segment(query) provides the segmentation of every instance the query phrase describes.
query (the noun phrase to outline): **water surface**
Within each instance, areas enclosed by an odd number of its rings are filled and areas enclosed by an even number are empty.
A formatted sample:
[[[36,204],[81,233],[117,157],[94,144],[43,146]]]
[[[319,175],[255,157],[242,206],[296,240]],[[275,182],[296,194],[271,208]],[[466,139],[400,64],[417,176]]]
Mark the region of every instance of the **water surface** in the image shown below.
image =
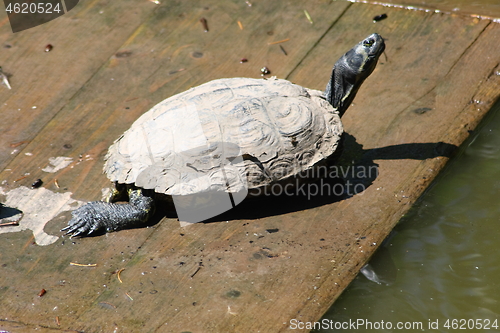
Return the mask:
[[[498,328],[493,327],[489,332],[500,332],[500,115],[500,103],[497,103],[469,139],[463,144],[458,153],[449,163],[427,191],[400,222],[372,262],[384,283],[376,284],[360,274],[344,292],[324,317],[338,323],[359,320],[378,322],[422,322],[424,331],[428,331],[429,321],[435,322],[439,320],[440,328],[436,332],[452,332],[443,326],[448,319],[472,319],[482,321],[489,319],[493,323],[497,319]],[[352,328],[340,331],[367,332],[372,330]],[[384,328],[373,332],[392,332],[397,330]],[[320,332],[338,331],[326,329]],[[476,325],[470,321],[465,325]]]

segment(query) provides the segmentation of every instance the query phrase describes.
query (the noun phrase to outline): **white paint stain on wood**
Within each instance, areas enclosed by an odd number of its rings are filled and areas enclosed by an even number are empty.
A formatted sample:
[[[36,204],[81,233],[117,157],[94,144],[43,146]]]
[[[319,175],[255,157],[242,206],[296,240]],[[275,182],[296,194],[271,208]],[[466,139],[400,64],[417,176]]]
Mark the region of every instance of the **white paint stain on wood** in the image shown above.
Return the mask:
[[[47,223],[62,212],[67,211],[71,211],[83,205],[85,202],[72,199],[70,192],[62,193],[56,193],[41,187],[36,189],[32,189],[22,186],[6,192],[0,186],[0,194],[5,195],[6,199],[3,206],[19,209],[22,213],[22,217],[20,218],[18,226],[5,226],[0,228],[0,234],[11,232],[19,232],[25,230],[32,230],[37,244],[40,245],[48,245],[54,243],[59,237],[45,233],[44,228]]]
[[[60,157],[50,157],[49,160],[49,165],[42,169],[42,171],[50,173],[54,173],[66,167],[72,163],[73,159],[70,157],[58,156]]]

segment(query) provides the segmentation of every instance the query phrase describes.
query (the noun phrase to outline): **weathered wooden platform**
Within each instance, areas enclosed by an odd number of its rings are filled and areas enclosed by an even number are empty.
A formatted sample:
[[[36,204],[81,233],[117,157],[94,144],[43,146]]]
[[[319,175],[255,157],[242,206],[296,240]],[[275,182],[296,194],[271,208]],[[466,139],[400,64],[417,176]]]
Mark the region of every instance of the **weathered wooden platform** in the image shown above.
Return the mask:
[[[338,1],[251,1],[252,7],[244,1],[171,1],[158,5],[145,0],[95,1],[82,1],[71,12],[47,24],[13,35],[3,12],[0,19],[0,65],[9,76],[12,90],[0,85],[0,162],[1,200],[13,209],[2,209],[2,218],[22,210],[21,226],[0,226],[0,329],[12,332],[51,331],[118,332],[278,332],[290,330],[290,320],[317,321],[344,289],[410,206],[422,193],[463,140],[468,136],[500,94],[500,24],[477,18]],[[364,192],[342,199],[326,195],[311,199],[282,197],[246,204],[215,222],[181,228],[177,220],[159,214],[151,228],[126,230],[96,237],[69,240],[58,231],[69,219],[68,204],[100,199],[102,189],[110,185],[101,172],[105,150],[142,113],[169,96],[215,78],[243,76],[260,77],[260,67],[267,66],[273,74],[311,88],[324,89],[334,62],[347,50],[373,31],[386,38],[387,51],[343,119],[347,134],[343,168],[377,168],[379,174],[349,176],[352,181],[364,185]],[[31,230],[19,231],[27,220],[41,224],[35,233],[50,235],[36,240]],[[47,168],[53,157],[67,157],[68,165],[60,170]],[[374,24],[372,17],[386,12],[389,18]],[[206,17],[210,31],[204,32],[199,20]],[[44,180],[41,188],[30,189],[37,178]],[[51,52],[43,52],[47,43],[53,45]],[[75,266],[71,262],[95,266]],[[313,23],[305,17],[306,9]]]

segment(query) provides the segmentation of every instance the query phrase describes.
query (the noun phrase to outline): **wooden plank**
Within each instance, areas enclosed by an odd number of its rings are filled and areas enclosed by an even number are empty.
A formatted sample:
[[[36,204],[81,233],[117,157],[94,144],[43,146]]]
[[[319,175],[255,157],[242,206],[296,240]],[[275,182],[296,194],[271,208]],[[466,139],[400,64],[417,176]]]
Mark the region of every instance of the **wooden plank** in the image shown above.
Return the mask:
[[[1,43],[0,64],[9,77],[12,89],[8,90],[4,85],[0,86],[0,141],[3,147],[0,151],[0,168],[3,169],[68,102],[76,92],[80,89],[141,23],[146,18],[157,8],[152,2],[124,0],[119,2],[107,1],[102,2],[94,1],[81,2],[73,10],[57,19],[40,26],[13,34],[5,11],[0,11],[0,37]],[[44,52],[47,44],[54,46],[50,52]]]
[[[370,243],[379,244],[430,183],[436,174],[444,165],[450,155],[448,149],[463,142],[498,98],[500,89],[499,54],[500,49],[491,42],[499,37],[500,26],[490,21],[432,13],[414,12],[410,15],[406,10],[388,10],[389,17],[382,25],[376,24],[378,30],[387,40],[387,59],[382,58],[382,62],[370,79],[371,84],[362,87],[359,96],[343,118],[345,129],[353,138],[346,142],[345,158],[361,159],[361,164],[374,161],[380,170],[379,176],[363,194],[342,202],[335,208],[341,211],[334,216],[347,226],[352,244],[355,233],[366,237]],[[346,254],[342,261],[346,266],[334,268],[334,276],[337,271],[340,277],[355,273],[358,255],[352,252]],[[303,62],[304,68],[293,73],[290,79],[295,80],[321,77],[321,72],[312,70],[309,62]],[[305,321],[318,320],[313,306],[305,306],[298,317]],[[361,17],[369,17],[381,12],[375,5],[364,15],[353,15],[351,24]],[[320,295],[318,302],[330,303],[333,299],[326,295]],[[309,59],[317,59],[322,53],[317,47]],[[333,29],[341,31],[341,20]],[[461,48],[445,47],[452,44],[460,44]]]
[[[245,204],[214,222],[181,229],[176,219],[164,219],[152,228],[123,231],[99,237],[57,242],[47,247],[34,246],[30,232],[1,234],[0,263],[6,272],[0,279],[0,304],[4,319],[56,328],[55,316],[59,316],[61,328],[90,331],[190,331],[195,332],[250,331],[286,331],[292,318],[307,321],[318,319],[346,286],[399,219],[444,165],[454,146],[460,144],[498,96],[500,86],[498,40],[500,29],[488,21],[392,9],[388,20],[374,26],[370,19],[379,12],[378,6],[319,2],[307,8],[314,22],[313,26],[304,17],[302,3],[289,1],[285,7],[269,2],[252,4],[224,2],[179,4],[161,7],[129,37],[117,52],[132,52],[129,57],[111,57],[17,156],[1,174],[5,192],[32,182],[26,178],[14,183],[24,172],[44,179],[46,187],[55,192],[72,192],[75,199],[96,200],[107,181],[101,174],[102,158],[107,146],[141,113],[157,102],[190,86],[223,76],[259,76],[258,69],[264,64],[280,77],[287,77],[301,85],[322,89],[326,83],[332,63],[356,42],[375,29],[387,39],[387,56],[362,88],[344,120],[347,133],[345,157],[342,166],[378,167],[376,178],[348,179],[366,185],[365,191],[343,200],[330,196],[316,197],[312,200],[286,197]],[[71,156],[75,163],[54,174],[41,171],[49,157]],[[55,236],[70,216],[66,213],[53,219],[44,229]],[[284,56],[279,47],[266,43],[290,37],[283,45],[290,55]],[[97,263],[97,267],[68,266],[71,261]],[[203,33],[199,17],[207,18],[210,32]],[[240,57],[248,57],[249,63],[239,64]],[[42,287],[48,291],[45,296],[37,297]],[[60,190],[53,185],[56,178],[61,186]],[[62,143],[71,143],[71,149],[65,149]],[[238,20],[245,28],[239,31]]]
[[[259,68],[266,64],[275,74],[285,76],[294,68],[346,8],[348,4],[324,4],[308,9],[311,14],[320,21],[312,26],[304,15],[302,7],[297,5],[283,15],[276,3],[261,4],[257,11],[242,4],[203,2],[183,6],[175,5],[160,7],[156,14],[139,27],[115,53],[129,56],[112,56],[106,63],[42,130],[8,166],[2,174],[5,192],[20,185],[29,187],[33,180],[40,177],[48,189],[60,193],[74,193],[72,197],[87,200],[100,198],[101,188],[109,185],[102,173],[102,157],[110,143],[142,113],[159,101],[191,86],[220,76],[260,76]],[[74,322],[87,308],[96,304],[103,311],[112,306],[107,303],[95,303],[95,298],[102,292],[103,286],[116,281],[116,271],[124,266],[152,233],[153,229],[143,229],[114,234],[108,243],[98,239],[76,240],[72,242],[59,241],[49,248],[38,249],[28,231],[22,233],[2,235],[10,247],[1,257],[11,273],[3,279],[2,285],[7,287],[1,290],[2,307],[9,313],[9,319],[30,321],[42,312],[54,314],[38,320],[37,324],[53,326],[54,316],[59,315],[62,325]],[[43,172],[49,157],[64,156],[74,159],[70,166],[54,174]],[[46,232],[53,235],[65,224],[69,217],[67,213],[57,217],[46,226]],[[25,305],[30,303],[34,294],[48,286],[47,298],[26,310]],[[284,55],[278,46],[267,43],[291,38],[284,47],[288,50],[288,56]],[[82,267],[68,266],[71,261],[82,263],[98,263],[97,267]],[[210,31],[204,34],[199,20],[203,15],[208,21]],[[60,283],[60,276],[74,285],[69,293],[66,282]],[[36,248],[36,259],[24,254]],[[248,64],[239,64],[241,57],[249,58]],[[31,173],[29,178],[20,179],[27,172]],[[291,25],[292,19],[303,23]],[[245,29],[239,30],[238,19]],[[327,12],[324,8],[331,8],[334,14]],[[263,20],[261,15],[272,12]],[[13,303],[8,301],[22,295]],[[230,57],[227,50],[232,50]]]
[[[100,197],[101,190],[93,182],[98,180],[102,184],[108,183],[101,172],[102,162],[95,159],[141,114],[158,102],[169,96],[212,79],[228,76],[260,77],[260,67],[267,65],[274,74],[284,77],[291,71],[348,5],[344,3],[323,6],[331,6],[334,14],[326,17],[320,5],[309,10],[320,22],[312,26],[304,16],[302,8],[288,11],[286,15],[271,15],[265,20],[259,19],[263,12],[276,13],[280,7],[276,5],[261,5],[259,11],[241,12],[250,10],[246,4],[206,5],[196,5],[189,14],[185,12],[186,8],[173,6],[162,9],[135,32],[116,53],[132,52],[132,56],[122,58],[112,57],[84,88],[68,102],[55,119],[47,124],[39,138],[22,151],[31,153],[30,158],[19,158],[7,167],[12,171],[3,176],[10,182],[21,177],[26,169],[34,170],[47,164],[47,156],[70,156],[76,161],[79,155],[94,157],[93,163],[86,163],[86,169],[79,169],[79,178],[75,183],[74,175],[63,180],[64,186],[73,183],[75,198],[94,199]],[[268,46],[269,42],[291,38],[285,47],[289,49],[289,55],[285,56],[276,45]],[[44,176],[47,183],[54,180],[41,172],[17,183],[28,187],[34,179]],[[198,19],[204,15],[214,33],[204,33]],[[303,21],[302,26],[288,24],[299,17]],[[239,19],[248,27],[241,32],[237,23]],[[238,63],[243,56],[250,61],[245,64]],[[71,148],[64,148],[64,144],[69,144]]]

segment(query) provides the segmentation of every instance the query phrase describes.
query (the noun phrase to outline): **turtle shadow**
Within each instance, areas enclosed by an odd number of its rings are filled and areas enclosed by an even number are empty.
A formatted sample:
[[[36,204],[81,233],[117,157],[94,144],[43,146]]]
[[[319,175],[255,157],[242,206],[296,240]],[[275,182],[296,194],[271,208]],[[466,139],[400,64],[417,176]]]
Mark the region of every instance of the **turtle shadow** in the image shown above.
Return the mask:
[[[451,158],[459,146],[442,142],[418,143],[402,144],[370,149],[363,149],[363,145],[357,142],[355,137],[344,132],[342,155],[335,164],[326,166],[314,176],[320,175],[319,179],[301,184],[290,192],[269,191],[256,198],[248,197],[237,206],[219,215],[204,221],[204,223],[218,222],[232,220],[256,219],[311,209],[317,207],[345,200],[363,192],[373,184],[379,173],[379,165],[375,160],[391,160],[406,159],[425,160],[441,156]]]

